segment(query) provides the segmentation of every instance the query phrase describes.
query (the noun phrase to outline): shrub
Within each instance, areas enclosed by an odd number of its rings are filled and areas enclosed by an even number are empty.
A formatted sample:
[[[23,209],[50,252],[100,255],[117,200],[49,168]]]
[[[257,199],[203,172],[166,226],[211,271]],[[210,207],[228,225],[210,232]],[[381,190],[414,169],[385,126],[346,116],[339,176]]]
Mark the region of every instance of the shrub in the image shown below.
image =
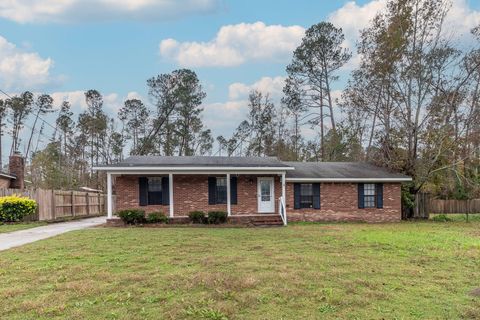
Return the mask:
[[[208,219],[207,219],[209,224],[215,224],[226,223],[228,214],[226,213],[228,212],[218,211],[210,211],[208,214]]]
[[[204,223],[205,221],[205,212],[201,211],[193,211],[189,213],[189,219],[194,223]]]
[[[13,195],[11,196],[0,197],[0,221],[7,222],[14,222],[22,220],[26,216],[35,213],[37,206],[36,201],[27,197]]]
[[[149,223],[167,223],[168,221],[168,219],[166,215],[162,212],[152,212],[147,215],[146,222]]]
[[[145,213],[143,210],[133,209],[129,209],[127,210],[123,210],[118,212],[117,215],[127,224],[138,224],[145,223],[146,221],[145,217]]]
[[[434,221],[439,222],[446,222],[451,221],[453,220],[446,215],[444,214],[440,214],[435,216],[431,219]]]

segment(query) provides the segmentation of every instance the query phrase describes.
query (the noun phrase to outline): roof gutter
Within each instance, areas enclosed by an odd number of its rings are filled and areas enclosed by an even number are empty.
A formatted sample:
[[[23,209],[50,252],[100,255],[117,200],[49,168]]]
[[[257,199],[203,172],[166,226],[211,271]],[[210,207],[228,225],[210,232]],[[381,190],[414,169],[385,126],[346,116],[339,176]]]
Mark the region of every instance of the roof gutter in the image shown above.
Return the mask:
[[[287,176],[286,181],[289,182],[408,182],[412,181],[412,177],[398,178],[288,178]]]
[[[3,173],[0,173],[0,176],[5,177],[11,179],[17,179],[17,177],[15,176]]]

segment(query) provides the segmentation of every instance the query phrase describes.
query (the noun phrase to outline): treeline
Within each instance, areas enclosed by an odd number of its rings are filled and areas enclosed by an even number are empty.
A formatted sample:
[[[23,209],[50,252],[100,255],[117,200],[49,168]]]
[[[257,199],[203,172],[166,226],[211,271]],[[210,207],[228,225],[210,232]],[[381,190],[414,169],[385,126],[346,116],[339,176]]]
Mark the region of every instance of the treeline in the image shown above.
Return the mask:
[[[51,96],[43,94],[36,97],[29,92],[0,101],[3,111],[0,115],[0,124],[6,116],[12,125],[8,132],[12,139],[12,147],[9,153],[18,152],[23,153],[27,160],[27,179],[36,187],[69,189],[84,186],[103,188],[104,178],[97,173],[92,172],[91,168],[101,164],[110,164],[122,160],[125,154],[148,155],[182,155],[211,154],[214,142],[210,130],[206,129],[200,117],[202,110],[201,104],[206,95],[194,71],[182,69],[148,79],[147,83],[149,96],[153,107],[147,107],[142,101],[135,99],[126,100],[123,106],[113,118],[105,112],[103,96],[96,90],[88,90],[85,94],[86,109],[75,118],[68,101],[62,102],[54,124],[50,124],[42,117],[53,110],[53,100]],[[45,137],[44,128],[46,124],[53,127],[53,135],[47,138],[49,142],[44,149],[38,150],[38,142],[41,137]],[[20,133],[27,126],[30,131],[28,142],[22,143]],[[32,126],[25,124],[32,116],[34,121]],[[37,123],[42,123],[41,127],[37,129]],[[25,149],[19,149],[21,142]],[[38,137],[35,144],[33,136]]]
[[[480,196],[480,25],[471,30],[469,45],[462,44],[461,39],[447,37],[445,19],[451,4],[448,0],[390,0],[385,11],[378,14],[367,28],[362,31],[356,48],[360,63],[351,73],[347,84],[336,104],[332,95],[332,84],[339,80],[339,69],[349,62],[353,53],[343,47],[344,37],[342,30],[327,22],[322,22],[309,28],[286,69],[288,76],[283,90],[284,94],[281,105],[274,107],[268,97],[257,92],[251,93],[249,119],[241,123],[231,138],[219,137],[218,142],[227,155],[276,155],[283,159],[306,161],[366,161],[410,175],[414,180],[404,193],[406,204],[411,204],[412,196],[421,189],[442,197],[462,199]]]
[[[13,143],[10,153],[19,149],[20,133],[29,117],[35,118],[28,141],[22,142],[30,165],[29,177],[34,185],[52,188],[70,188],[78,186],[102,187],[104,178],[90,171],[94,165],[119,161],[126,155],[213,155],[236,156],[276,156],[285,160],[310,161],[368,161],[412,176],[414,180],[405,193],[405,204],[412,200],[410,195],[424,189],[442,197],[463,198],[480,196],[480,26],[472,30],[469,45],[461,45],[461,41],[443,34],[450,2],[446,0],[389,0],[387,9],[376,16],[362,33],[355,50],[360,61],[349,77],[340,98],[335,99],[333,89],[338,83],[341,68],[350,63],[354,53],[343,46],[345,38],[341,29],[328,22],[322,22],[310,27],[286,68],[287,76],[281,101],[273,101],[267,92],[251,91],[248,101],[248,115],[229,136],[214,137],[202,121],[202,103],[206,95],[194,71],[183,69],[160,75],[147,80],[149,103],[135,99],[126,100],[118,114],[111,118],[103,109],[103,98],[97,90],[85,92],[87,109],[75,119],[67,101],[63,102],[57,116],[54,133],[45,149],[39,150],[33,138],[35,132],[44,130],[43,116],[52,111],[53,100],[47,95],[34,96],[28,92],[0,101],[0,130],[8,119]]]

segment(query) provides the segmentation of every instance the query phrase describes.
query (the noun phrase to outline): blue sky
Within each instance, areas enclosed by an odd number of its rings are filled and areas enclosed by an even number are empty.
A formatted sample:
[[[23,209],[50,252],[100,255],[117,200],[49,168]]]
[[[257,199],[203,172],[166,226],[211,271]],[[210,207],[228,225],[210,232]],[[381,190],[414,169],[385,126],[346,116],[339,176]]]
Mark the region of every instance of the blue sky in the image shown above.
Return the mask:
[[[140,97],[146,101],[146,78],[182,67],[195,69],[207,92],[204,118],[215,134],[228,135],[240,121],[246,110],[246,95],[251,88],[258,88],[270,91],[274,99],[279,99],[283,77],[292,52],[300,40],[304,29],[317,22],[328,20],[343,28],[347,39],[345,45],[353,49],[358,30],[366,26],[371,18],[385,6],[385,0],[338,1],[288,0],[229,1],[215,0],[71,0],[69,6],[56,0],[12,0],[0,5],[0,89],[13,93],[27,90],[50,93],[59,101],[63,98],[70,99],[76,112],[82,110],[81,91],[92,88],[100,91],[106,96],[106,109],[112,114],[120,107],[126,97]],[[480,23],[480,0],[454,0],[451,21],[457,32],[465,33],[472,25]],[[333,87],[338,93],[342,88],[350,71],[355,65],[355,59],[340,72],[341,80]],[[222,37],[215,38],[222,29]]]

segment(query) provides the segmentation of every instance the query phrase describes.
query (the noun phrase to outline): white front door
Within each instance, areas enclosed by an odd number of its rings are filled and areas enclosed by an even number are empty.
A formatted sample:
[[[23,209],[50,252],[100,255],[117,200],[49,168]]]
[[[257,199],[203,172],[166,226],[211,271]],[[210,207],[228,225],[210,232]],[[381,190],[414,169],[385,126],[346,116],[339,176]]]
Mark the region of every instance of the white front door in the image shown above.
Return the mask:
[[[275,209],[274,188],[274,177],[258,177],[258,190],[257,194],[258,204],[258,213],[274,213]]]

